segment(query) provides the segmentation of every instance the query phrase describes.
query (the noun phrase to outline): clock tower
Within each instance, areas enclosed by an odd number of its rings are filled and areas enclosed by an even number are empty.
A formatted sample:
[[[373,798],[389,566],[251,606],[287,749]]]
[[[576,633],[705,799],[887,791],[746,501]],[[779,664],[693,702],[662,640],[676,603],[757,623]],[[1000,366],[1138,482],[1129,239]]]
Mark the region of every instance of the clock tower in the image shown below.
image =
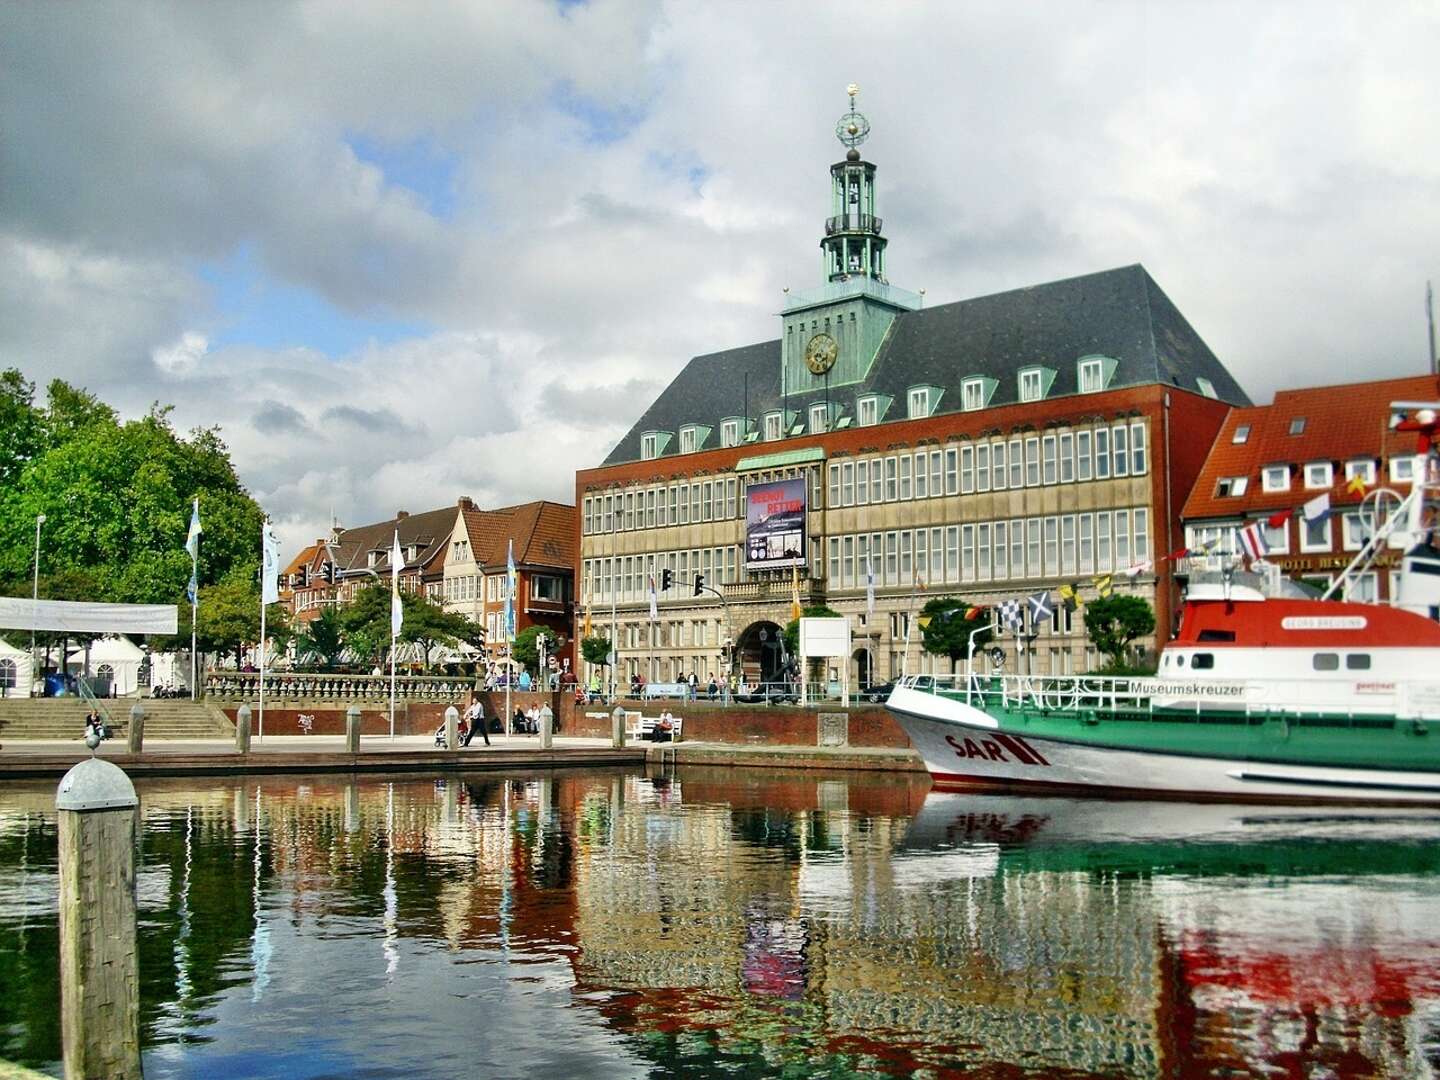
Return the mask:
[[[804,395],[864,380],[896,313],[920,307],[921,297],[889,285],[885,272],[886,239],[882,234],[882,219],[876,214],[875,165],[862,159],[858,147],[869,137],[869,121],[854,106],[860,88],[852,83],[847,89],[851,108],[836,124],[836,136],[847,149],[844,160],[831,165],[831,209],[820,244],[825,285],[789,295],[782,316],[782,392],[786,395]]]

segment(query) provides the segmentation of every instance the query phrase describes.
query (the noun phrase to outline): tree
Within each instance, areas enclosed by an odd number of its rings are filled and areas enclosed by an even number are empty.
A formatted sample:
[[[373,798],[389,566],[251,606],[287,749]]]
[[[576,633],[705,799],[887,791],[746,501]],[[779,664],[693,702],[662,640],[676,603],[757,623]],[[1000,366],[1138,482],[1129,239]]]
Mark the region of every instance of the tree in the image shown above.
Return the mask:
[[[245,649],[260,643],[260,592],[258,583],[244,575],[237,574],[205,590],[198,610],[199,616],[195,634],[196,648],[201,653],[234,654],[237,664],[242,662]],[[292,635],[284,609],[272,603],[266,611],[266,636],[279,649],[284,649]],[[174,638],[159,638],[153,643],[158,651],[189,649],[191,637],[191,607],[183,603],[179,610],[178,631]]]
[[[430,652],[437,646],[450,645],[473,637],[478,625],[462,614],[450,612],[420,595],[405,592],[402,596],[403,616],[400,640],[421,645],[424,669],[428,669]]]
[[[1092,601],[1085,606],[1084,619],[1087,635],[1098,651],[1108,657],[1107,668],[1113,671],[1123,667],[1126,648],[1135,639],[1150,633],[1155,629],[1155,616],[1150,606],[1143,598],[1131,595],[1116,594]]]
[[[355,657],[378,663],[383,660],[390,644],[391,624],[391,596],[389,587],[376,583],[359,590],[347,605],[341,608],[339,617],[347,646]]]
[[[534,625],[518,633],[511,646],[510,653],[513,660],[520,663],[525,669],[538,673],[539,655],[538,637],[543,634],[546,639],[546,651],[553,654],[557,641],[557,636],[554,630],[540,625]]]
[[[594,635],[581,639],[581,654],[583,659],[590,664],[598,666],[608,666],[612,645],[609,638],[601,635]]]
[[[797,655],[799,651],[799,619],[792,619],[783,630],[783,640],[787,651],[792,657]],[[802,617],[828,617],[835,618],[842,617],[839,612],[822,605],[803,607]]]
[[[974,641],[977,649],[991,640],[989,612],[982,610],[974,619],[966,619],[965,614],[970,605],[956,597],[937,597],[927,602],[921,610],[919,623],[922,628],[922,641],[925,651],[935,655],[947,656],[951,660],[952,671],[956,662],[970,655],[971,634],[977,631]]]
[[[43,443],[43,430],[40,411],[33,406],[34,384],[25,380],[18,369],[9,369],[0,373],[0,489],[8,488],[15,483],[27,463],[42,450]]]
[[[345,650],[344,632],[339,612],[332,606],[326,608],[318,617],[307,624],[297,637],[297,659],[306,664],[317,664],[322,668],[331,668],[337,665]]]

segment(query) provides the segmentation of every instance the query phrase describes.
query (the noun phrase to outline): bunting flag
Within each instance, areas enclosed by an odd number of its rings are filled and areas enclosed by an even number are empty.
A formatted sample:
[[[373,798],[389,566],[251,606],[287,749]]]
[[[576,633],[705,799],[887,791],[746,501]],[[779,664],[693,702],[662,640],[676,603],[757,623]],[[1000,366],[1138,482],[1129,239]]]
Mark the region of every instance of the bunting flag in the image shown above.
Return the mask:
[[[1261,559],[1269,550],[1264,537],[1264,525],[1260,522],[1256,521],[1239,530],[1239,540],[1246,555],[1253,560]]]
[[[983,606],[976,605],[970,607],[965,610],[964,617],[967,621],[972,621],[979,618],[987,609]]]
[[[1286,508],[1271,515],[1267,518],[1267,524],[1273,528],[1280,528],[1285,526],[1293,515],[1293,509]]]
[[[1113,576],[1108,574],[1095,577],[1092,581],[1098,596],[1101,598],[1109,598],[1113,593]]]
[[[262,604],[278,603],[280,599],[278,581],[280,565],[279,542],[270,522],[266,520],[262,527]]]
[[[1172,560],[1178,560],[1188,557],[1191,553],[1191,548],[1183,547],[1164,556],[1163,559],[1167,561]]]
[[[803,614],[803,609],[800,602],[798,579],[798,566],[792,565],[792,582],[791,615],[792,620],[797,620],[801,618]]]
[[[932,617],[927,615],[922,615],[917,618],[917,623],[923,632],[928,627],[932,621]],[[941,613],[940,618],[943,619],[947,613]]]
[[[658,597],[657,597],[655,576],[652,572],[648,577],[649,599],[649,613],[651,623],[658,622]]]
[[[1141,574],[1153,569],[1153,562],[1147,560],[1139,563],[1133,564],[1125,569],[1124,573],[1127,578],[1133,579]]]
[[[1325,492],[1303,504],[1301,510],[1304,520],[1309,521],[1322,520],[1330,513],[1331,509],[1329,492]]]
[[[198,508],[198,496],[193,499],[192,510],[192,516],[189,527],[185,548],[194,560],[198,558],[199,541],[202,531]]]
[[[1017,633],[1023,629],[1023,610],[1022,601],[1018,598],[1012,598],[1001,603],[998,608],[1001,624]]]
[[[1066,611],[1073,612],[1083,604],[1079,594],[1079,587],[1077,582],[1060,586],[1058,593],[1061,601]]]
[[[866,594],[867,616],[873,616],[876,604],[875,591],[875,578],[870,555],[867,552],[866,563]]]
[[[1037,593],[1029,597],[1027,602],[1030,610],[1032,625],[1037,626],[1042,622],[1051,619],[1054,613],[1054,600],[1049,591]]]
[[[1346,486],[1347,493],[1363,494],[1366,487],[1366,482],[1363,474],[1358,473],[1349,480]]]
[[[400,573],[404,563],[404,555],[398,540],[398,527],[394,534],[394,539],[391,556],[392,595],[391,602],[391,622],[392,638],[399,635],[403,621],[403,607],[399,589]]]

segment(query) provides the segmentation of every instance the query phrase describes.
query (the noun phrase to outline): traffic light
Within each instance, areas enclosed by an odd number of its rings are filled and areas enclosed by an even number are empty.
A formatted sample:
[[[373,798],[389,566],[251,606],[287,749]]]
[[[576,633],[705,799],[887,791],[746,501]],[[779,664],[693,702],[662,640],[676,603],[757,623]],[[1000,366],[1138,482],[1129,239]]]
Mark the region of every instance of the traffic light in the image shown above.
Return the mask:
[[[335,584],[336,570],[334,563],[327,561],[321,565],[321,576],[324,582],[329,585]]]
[[[694,590],[693,595],[698,596],[702,594],[704,587],[704,576],[697,573],[694,580]]]
[[[667,591],[672,587],[673,581],[673,572],[668,568],[662,568],[661,577],[661,591]]]

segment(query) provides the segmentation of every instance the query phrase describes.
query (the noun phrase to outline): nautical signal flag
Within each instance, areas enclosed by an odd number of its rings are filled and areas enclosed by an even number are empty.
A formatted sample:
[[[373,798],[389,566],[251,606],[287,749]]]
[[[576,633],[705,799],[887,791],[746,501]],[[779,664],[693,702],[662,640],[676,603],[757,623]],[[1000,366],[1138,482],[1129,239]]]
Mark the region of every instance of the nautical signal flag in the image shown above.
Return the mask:
[[[1084,603],[1079,597],[1078,584],[1063,584],[1058,590],[1060,600],[1067,612],[1073,612]]]
[[[792,583],[791,616],[792,620],[797,620],[802,617],[803,611],[800,600],[798,580],[798,567],[792,565]]]
[[[1301,508],[1302,517],[1307,521],[1314,521],[1324,519],[1331,511],[1329,492],[1325,492],[1306,502]]]
[[[1365,490],[1366,486],[1365,478],[1363,474],[1357,472],[1348,482],[1345,489],[1350,493],[1363,494]]]
[[[1027,602],[1030,610],[1032,624],[1037,626],[1040,622],[1052,619],[1054,612],[1054,600],[1049,592],[1040,592],[1029,597]]]
[[[1288,508],[1270,515],[1267,519],[1267,524],[1273,528],[1280,528],[1286,525],[1293,515],[1293,509]]]
[[[1023,629],[1023,612],[1022,601],[1017,598],[1012,598],[1001,603],[997,609],[1002,625],[1018,633]]]
[[[983,606],[970,606],[964,613],[964,617],[966,621],[972,621],[980,617],[987,609]]]
[[[1113,579],[1112,575],[1107,574],[1095,577],[1092,581],[1098,596],[1102,598],[1107,598],[1113,594]]]
[[[1264,526],[1262,522],[1256,521],[1239,530],[1238,536],[1242,547],[1246,555],[1253,560],[1262,558],[1268,550],[1264,535]]]

